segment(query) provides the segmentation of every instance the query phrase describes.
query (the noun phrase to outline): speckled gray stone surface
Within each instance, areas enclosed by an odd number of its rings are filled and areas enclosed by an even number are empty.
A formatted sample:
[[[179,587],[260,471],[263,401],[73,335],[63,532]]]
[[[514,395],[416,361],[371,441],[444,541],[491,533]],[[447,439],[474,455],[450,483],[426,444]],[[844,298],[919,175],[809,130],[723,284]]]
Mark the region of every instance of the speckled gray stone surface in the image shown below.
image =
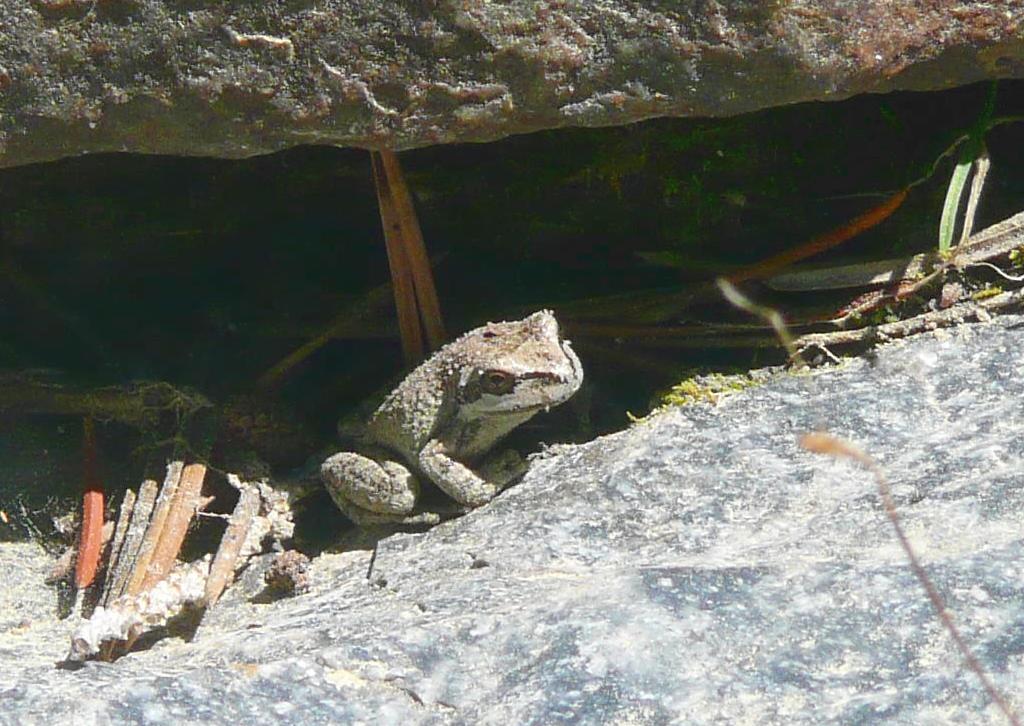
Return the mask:
[[[930,0],[746,0],[742,2],[659,2],[639,0],[463,0],[451,2],[355,0],[273,3],[244,0],[33,0],[0,0],[0,168],[94,151],[123,151],[231,157],[248,156],[306,143],[403,149],[431,144],[489,140],[546,128],[623,124],[658,116],[724,116],[776,105],[900,89],[936,90],[986,79],[1024,77],[1023,8],[1018,0],[937,2]]]
[[[70,625],[49,619],[50,596],[40,583],[41,559],[31,545],[0,545],[0,574],[10,585],[0,597],[0,721],[14,723],[727,723],[732,724],[997,723],[998,716],[941,628],[907,564],[880,506],[873,481],[859,468],[803,452],[795,441],[800,433],[823,427],[866,448],[888,472],[910,537],[966,636],[1000,688],[1024,707],[1024,323],[1017,317],[884,346],[874,362],[856,361],[836,370],[780,378],[711,406],[669,411],[627,431],[578,447],[559,449],[538,460],[524,482],[481,509],[422,535],[398,535],[383,541],[369,582],[366,552],[323,556],[314,563],[312,593],[269,605],[255,605],[238,586],[209,615],[193,643],[167,639],[148,651],[74,672],[55,669]]]

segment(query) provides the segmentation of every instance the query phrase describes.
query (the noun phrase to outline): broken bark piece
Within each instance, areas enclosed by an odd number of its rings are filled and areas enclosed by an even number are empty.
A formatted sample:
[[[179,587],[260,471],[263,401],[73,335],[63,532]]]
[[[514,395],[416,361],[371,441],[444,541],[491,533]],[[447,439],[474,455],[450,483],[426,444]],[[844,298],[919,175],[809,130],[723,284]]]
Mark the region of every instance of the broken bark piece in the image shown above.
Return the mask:
[[[240,496],[214,559],[207,585],[206,604],[213,605],[233,579],[235,574],[254,556],[266,550],[267,539],[278,548],[283,540],[290,539],[294,531],[293,515],[288,499],[288,494],[276,490],[264,481],[244,482],[236,475],[230,473],[227,477],[229,484],[240,491]]]
[[[183,462],[173,462],[167,466],[167,472],[152,515],[140,546],[136,560],[132,567],[132,574],[124,589],[124,594],[133,595],[138,594],[142,589],[151,560],[155,551],[174,499],[184,466]]]
[[[248,538],[250,529],[254,519],[259,514],[261,498],[257,488],[244,484],[240,490],[239,499],[233,511],[213,561],[206,584],[204,600],[207,607],[215,604],[225,589],[233,580],[240,553]]]
[[[205,558],[188,564],[178,564],[168,576],[148,590],[135,595],[125,595],[117,599],[108,607],[98,606],[92,616],[78,627],[73,636],[68,661],[82,661],[102,652],[108,659],[120,642],[127,650],[143,633],[162,626],[189,606],[199,602],[203,598],[210,559]]]
[[[166,577],[171,571],[182,546],[188,527],[196,513],[207,468],[202,464],[191,464],[184,467],[172,502],[142,582],[142,590],[148,589]]]

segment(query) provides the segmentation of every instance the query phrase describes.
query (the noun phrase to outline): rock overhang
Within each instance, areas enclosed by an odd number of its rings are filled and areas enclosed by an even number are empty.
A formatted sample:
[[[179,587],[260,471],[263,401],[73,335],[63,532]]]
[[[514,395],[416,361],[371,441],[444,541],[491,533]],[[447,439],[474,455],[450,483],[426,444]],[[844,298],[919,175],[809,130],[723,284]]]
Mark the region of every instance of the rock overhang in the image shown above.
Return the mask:
[[[767,2],[680,4],[605,0],[601,2],[431,3],[321,2],[313,6],[219,2],[168,3],[162,0],[0,2],[0,168],[105,150],[237,158],[308,144],[404,149],[446,143],[490,141],[514,134],[561,127],[618,125],[661,116],[723,117],[784,104],[895,90],[937,90],[984,79],[1024,77],[1024,8],[1014,2],[941,4],[920,0],[896,4],[870,0],[774,0]]]

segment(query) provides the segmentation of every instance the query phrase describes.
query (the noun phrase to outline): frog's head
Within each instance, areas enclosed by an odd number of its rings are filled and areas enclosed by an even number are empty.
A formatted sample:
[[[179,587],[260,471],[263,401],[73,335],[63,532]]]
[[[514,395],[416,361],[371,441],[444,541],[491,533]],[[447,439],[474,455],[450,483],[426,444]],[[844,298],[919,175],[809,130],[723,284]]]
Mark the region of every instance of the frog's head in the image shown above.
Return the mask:
[[[557,321],[551,311],[543,310],[518,321],[490,323],[466,334],[460,341],[466,354],[458,378],[459,413],[463,418],[472,419],[488,416],[529,413],[559,405],[570,398],[580,387],[584,376],[581,365],[569,342],[561,338]]]

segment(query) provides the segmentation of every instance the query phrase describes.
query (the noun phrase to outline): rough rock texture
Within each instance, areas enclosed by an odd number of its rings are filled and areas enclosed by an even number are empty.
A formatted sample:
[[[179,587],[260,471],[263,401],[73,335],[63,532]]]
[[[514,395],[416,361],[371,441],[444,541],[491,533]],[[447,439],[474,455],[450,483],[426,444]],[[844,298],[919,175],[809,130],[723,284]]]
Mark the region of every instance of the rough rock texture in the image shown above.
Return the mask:
[[[446,142],[486,140],[543,128],[626,123],[655,116],[724,116],[772,105],[896,89],[938,89],[983,79],[1024,76],[1023,7],[1019,1],[959,2],[864,0],[746,0],[742,2],[641,2],[637,0],[371,2],[363,0],[275,3],[144,0],[0,0],[0,167],[91,151],[116,150],[242,157],[304,143],[404,148]]]
[[[995,713],[934,616],[880,508],[873,481],[859,468],[806,453],[796,446],[796,435],[823,426],[866,447],[888,471],[910,536],[966,637],[1000,688],[1024,708],[1024,543],[1020,514],[1024,505],[1024,319],[1010,318],[885,347],[874,362],[858,361],[836,370],[778,379],[712,406],[678,409],[591,444],[552,451],[536,463],[525,481],[482,509],[426,533],[384,539],[368,582],[366,552],[323,556],[313,564],[311,593],[268,605],[250,604],[237,586],[212,612],[191,645],[171,639],[110,665],[93,663],[74,673],[52,667],[67,647],[49,613],[38,556],[29,544],[0,547],[0,699],[0,721],[23,723],[193,722],[544,723],[760,723],[998,723]]]

